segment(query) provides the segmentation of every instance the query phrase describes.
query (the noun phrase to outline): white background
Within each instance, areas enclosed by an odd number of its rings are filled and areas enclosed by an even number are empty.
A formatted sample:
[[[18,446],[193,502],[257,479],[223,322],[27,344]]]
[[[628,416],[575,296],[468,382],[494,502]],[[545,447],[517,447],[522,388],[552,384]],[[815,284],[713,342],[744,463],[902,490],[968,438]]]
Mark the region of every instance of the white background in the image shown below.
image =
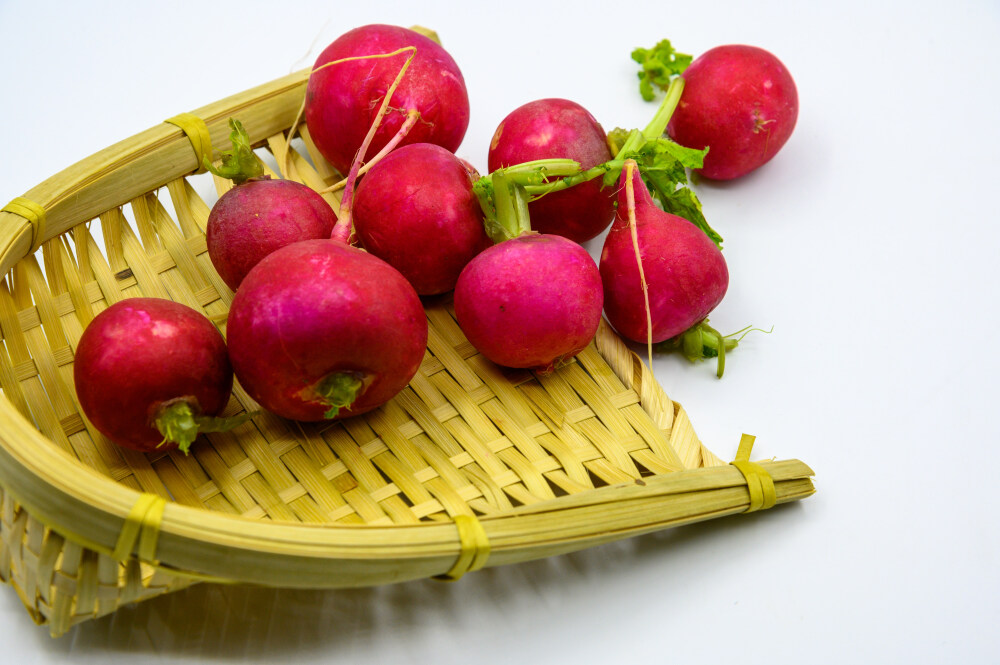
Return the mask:
[[[471,98],[472,122],[460,153],[482,169],[495,125],[514,107],[539,97],[564,96],[585,105],[607,128],[643,126],[654,109],[638,97],[630,50],[669,37],[680,50],[696,54],[721,43],[753,43],[779,55],[798,82],[801,110],[793,137],[772,163],[738,183],[696,186],[710,222],[724,235],[732,287],[711,321],[725,333],[752,323],[774,333],[750,335],[731,356],[722,381],[709,366],[667,356],[655,359],[655,373],[671,396],[685,406],[700,436],[719,456],[732,459],[742,431],[757,435],[755,457],[800,458],[815,468],[818,494],[798,504],[675,530],[525,565],[482,571],[451,585],[431,581],[354,591],[299,592],[199,586],[81,626],[57,641],[32,624],[12,589],[0,587],[0,663],[133,663],[211,660],[301,663],[533,663],[996,662],[1000,614],[997,529],[1000,428],[993,411],[998,394],[997,215],[1000,6],[993,2],[517,2],[327,2],[111,3],[0,2],[0,199],[6,202],[72,163],[169,117],[310,65],[322,47],[349,28],[372,22],[433,26],[464,72]]]

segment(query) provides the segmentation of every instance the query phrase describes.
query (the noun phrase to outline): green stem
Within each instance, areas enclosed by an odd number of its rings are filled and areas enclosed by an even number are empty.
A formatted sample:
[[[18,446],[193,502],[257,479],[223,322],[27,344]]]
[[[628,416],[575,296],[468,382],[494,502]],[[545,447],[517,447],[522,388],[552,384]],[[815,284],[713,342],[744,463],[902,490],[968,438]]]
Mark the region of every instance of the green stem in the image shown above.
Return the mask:
[[[348,372],[335,372],[324,377],[316,387],[316,392],[319,396],[321,402],[330,408],[323,416],[328,419],[332,419],[338,416],[341,409],[349,410],[363,390],[364,382],[356,373]]]
[[[229,118],[229,125],[231,129],[230,138],[232,149],[221,153],[221,167],[215,167],[206,154],[204,158],[204,165],[213,174],[233,181],[235,185],[240,185],[252,178],[258,178],[264,175],[264,170],[261,162],[253,151],[248,134],[240,122],[234,118]]]
[[[685,82],[682,76],[677,76],[671,82],[666,91],[666,95],[653,118],[643,131],[642,133],[645,139],[653,139],[661,137],[664,133],[671,117],[679,102],[684,88]]]
[[[554,192],[566,189],[605,175],[613,170],[619,172],[624,164],[623,160],[614,159],[582,171],[578,171],[571,175],[567,175],[556,180],[541,184],[524,185],[525,192],[533,199]]]
[[[192,398],[181,398],[163,404],[156,413],[154,424],[163,437],[162,445],[169,442],[177,445],[178,449],[186,455],[200,433],[228,431],[250,420],[254,414],[246,413],[237,416],[225,418],[200,415],[196,400]]]
[[[748,326],[728,335],[723,335],[707,324],[709,319],[705,319],[678,336],[664,342],[658,346],[658,350],[680,350],[689,361],[694,362],[708,358],[717,358],[717,377],[722,378],[725,367],[725,359],[726,353],[737,347],[740,341],[749,333],[755,331],[769,333],[774,330],[764,330]]]
[[[635,129],[630,132],[627,138],[615,156],[615,160],[621,160],[631,153],[638,151],[647,140],[657,139],[662,136],[680,100],[685,83],[683,78],[678,76],[673,79],[667,89],[665,96],[652,119],[642,131]]]

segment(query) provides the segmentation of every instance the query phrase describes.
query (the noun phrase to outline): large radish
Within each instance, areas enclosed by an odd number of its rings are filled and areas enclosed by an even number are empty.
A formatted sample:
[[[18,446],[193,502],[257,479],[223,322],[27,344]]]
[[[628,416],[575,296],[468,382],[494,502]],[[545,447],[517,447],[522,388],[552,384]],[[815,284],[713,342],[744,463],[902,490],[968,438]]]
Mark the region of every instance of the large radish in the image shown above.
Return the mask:
[[[305,103],[305,117],[312,138],[321,154],[342,174],[346,174],[368,130],[376,121],[376,111],[385,97],[402,63],[412,56],[408,74],[393,95],[393,108],[380,125],[371,145],[373,151],[380,151],[404,125],[410,112],[418,113],[420,118],[401,142],[406,143],[430,142],[453,152],[461,145],[469,122],[469,101],[464,79],[454,59],[437,42],[416,31],[396,26],[375,24],[360,27],[343,34],[326,48],[317,59],[307,85]],[[371,58],[375,54],[387,54],[400,51],[395,57]],[[401,52],[409,47],[410,53]]]

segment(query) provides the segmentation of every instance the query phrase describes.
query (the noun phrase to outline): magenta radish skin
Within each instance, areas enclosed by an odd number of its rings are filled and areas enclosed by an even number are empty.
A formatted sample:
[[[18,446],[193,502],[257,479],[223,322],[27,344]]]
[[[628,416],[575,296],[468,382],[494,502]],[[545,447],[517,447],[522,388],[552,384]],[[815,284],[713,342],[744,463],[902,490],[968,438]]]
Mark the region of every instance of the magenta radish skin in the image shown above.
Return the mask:
[[[138,451],[167,450],[178,447],[172,442],[161,443],[164,437],[153,424],[161,407],[177,400],[188,400],[196,414],[218,416],[230,399],[233,375],[224,340],[217,328],[200,312],[172,301],[154,298],[128,298],[112,305],[97,315],[83,332],[76,350],[73,369],[76,394],[84,414],[95,428],[118,445]]]
[[[711,49],[695,59],[683,74],[685,85],[680,101],[667,126],[669,136],[683,146],[700,149],[708,147],[709,151],[699,172],[704,177],[717,180],[730,180],[746,175],[771,160],[785,144],[793,132],[798,116],[798,98],[796,86],[786,67],[770,51],[746,45],[726,45]]]
[[[686,219],[662,211],[655,205],[637,170],[632,174],[637,238],[648,294],[652,325],[652,342],[657,343],[673,338],[700,322],[721,302],[728,288],[728,268],[721,252],[706,234]],[[619,334],[635,342],[646,343],[648,339],[646,305],[630,225],[625,185],[629,169],[625,168],[619,181],[616,217],[605,240],[600,261],[600,273],[604,287],[604,308],[607,319]]]
[[[580,163],[583,170],[612,159],[603,128],[585,108],[570,100],[550,98],[530,102],[514,110],[498,125],[491,142],[488,157],[488,167],[490,171],[538,159],[557,158],[571,159]],[[601,179],[595,179],[566,190],[545,195],[528,205],[533,230],[546,234],[557,234],[581,243],[594,238],[607,228],[614,216],[614,197],[610,190],[602,188]]]
[[[423,358],[427,339],[427,321],[420,299],[404,277],[385,262],[357,248],[330,240],[307,240],[287,246],[269,255],[250,271],[233,300],[228,319],[227,338],[233,367],[240,384],[262,407],[282,417],[303,421],[326,421],[330,406],[322,401],[316,389],[330,374],[345,373],[360,379],[364,388],[348,408],[342,408],[335,418],[360,414],[382,405],[403,389],[415,374]]]
[[[213,206],[207,225],[206,239],[209,256],[219,275],[231,290],[236,291],[245,276],[261,259],[274,251],[291,243],[309,239],[329,238],[338,217],[330,205],[317,193],[305,185],[294,181],[274,179],[251,179],[230,189]]]
[[[452,290],[462,270],[471,259],[491,244],[484,230],[482,210],[472,189],[473,180],[465,164],[450,152],[436,145],[423,143],[398,147],[370,170],[358,186],[353,210],[355,229],[362,244],[370,253],[384,260],[401,272],[421,295],[439,294]]]
[[[460,275],[454,294],[456,320],[472,345],[494,363],[508,367],[551,371],[555,365],[574,356],[586,347],[593,338],[600,322],[603,300],[600,274],[591,256],[577,243],[557,235],[527,234],[500,243],[485,250],[469,263]]]
[[[375,24],[357,28],[342,35],[327,47],[316,60],[314,70],[324,64],[346,57],[390,53],[406,46],[416,46],[416,53],[391,100],[391,109],[377,131],[368,152],[370,157],[382,149],[400,128],[409,109],[417,109],[420,118],[401,143],[434,143],[454,152],[462,142],[469,123],[469,101],[464,79],[454,59],[438,44],[424,35],[402,27]],[[306,89],[305,117],[312,138],[319,151],[341,174],[346,174],[373,121],[388,89],[411,53],[405,52],[389,58],[369,59],[334,64],[311,74]]]

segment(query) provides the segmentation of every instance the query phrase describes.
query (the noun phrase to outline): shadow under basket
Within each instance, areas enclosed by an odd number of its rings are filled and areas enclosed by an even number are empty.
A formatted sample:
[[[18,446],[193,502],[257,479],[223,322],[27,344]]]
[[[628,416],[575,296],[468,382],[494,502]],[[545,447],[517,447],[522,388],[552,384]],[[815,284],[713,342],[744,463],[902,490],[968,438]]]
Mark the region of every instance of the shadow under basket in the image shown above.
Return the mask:
[[[307,588],[357,587],[428,577],[456,579],[469,571],[564,553],[647,532],[801,499],[813,493],[812,470],[797,460],[749,463],[749,438],[733,463],[725,463],[700,444],[682,407],[668,398],[644,364],[605,324],[578,358],[548,376],[499,368],[480,356],[460,332],[448,298],[424,300],[430,328],[427,354],[410,386],[375,412],[333,423],[301,425],[263,412],[232,432],[203,435],[187,456],[176,451],[145,454],[118,448],[94,429],[82,415],[73,388],[73,355],[83,330],[98,312],[128,296],[166,297],[202,311],[224,330],[232,294],[211,266],[204,236],[209,207],[195,185],[213,183],[199,168],[203,154],[228,142],[228,118],[240,118],[267,164],[289,166],[282,175],[321,190],[340,178],[315,150],[305,126],[290,144],[287,135],[304,97],[306,70],[175,118],[85,159],[9,203],[0,214],[0,530],[0,578],[14,587],[35,621],[48,623],[53,636],[124,605],[204,581]],[[237,383],[224,416],[259,409]],[[218,193],[229,185],[215,178]]]

